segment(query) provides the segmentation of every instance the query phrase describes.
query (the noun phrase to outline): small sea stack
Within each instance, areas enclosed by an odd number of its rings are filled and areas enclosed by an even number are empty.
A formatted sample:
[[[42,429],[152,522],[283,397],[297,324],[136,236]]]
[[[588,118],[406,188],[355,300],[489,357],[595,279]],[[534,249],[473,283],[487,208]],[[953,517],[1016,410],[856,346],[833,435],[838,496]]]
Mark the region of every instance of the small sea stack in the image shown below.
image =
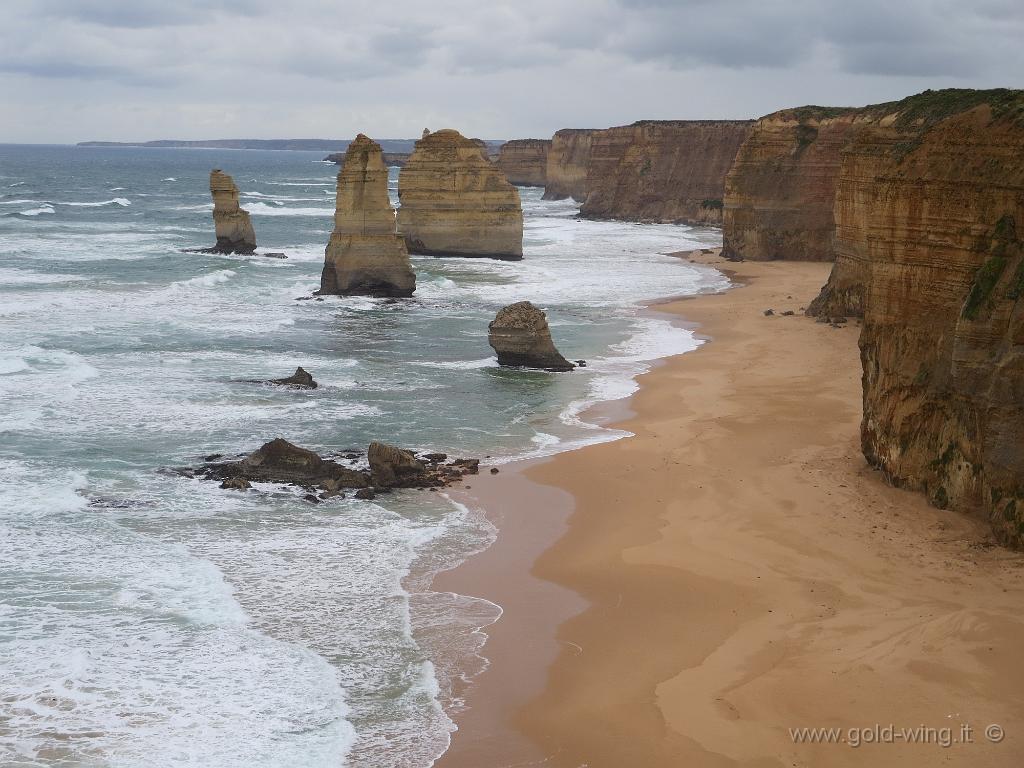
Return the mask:
[[[349,146],[337,178],[335,226],[325,253],[325,262],[321,278],[320,294],[341,295],[363,295],[379,297],[410,297],[415,290],[416,278],[412,269],[404,240],[397,234],[395,215],[388,196],[388,174],[380,145],[360,133]]]
[[[486,146],[450,128],[429,133],[425,131],[399,175],[399,198],[398,227],[410,252],[439,256],[483,257],[512,260],[522,259],[523,215],[518,190],[509,182],[500,168],[486,157]]]
[[[572,371],[575,366],[560,354],[553,343],[545,313],[527,300],[509,305],[500,310],[488,327],[488,342],[495,351],[500,365],[536,368],[557,372]]]
[[[256,239],[249,213],[239,207],[239,191],[231,176],[215,168],[210,174],[210,189],[214,204],[213,217],[215,226],[216,244],[209,252],[229,254],[252,254],[256,247]]]

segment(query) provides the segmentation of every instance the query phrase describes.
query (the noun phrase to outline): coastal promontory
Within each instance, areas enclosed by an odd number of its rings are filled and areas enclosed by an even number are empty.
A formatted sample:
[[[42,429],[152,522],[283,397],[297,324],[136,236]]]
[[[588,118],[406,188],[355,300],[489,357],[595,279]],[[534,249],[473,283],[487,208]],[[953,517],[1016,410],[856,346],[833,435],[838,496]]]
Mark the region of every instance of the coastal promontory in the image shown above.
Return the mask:
[[[677,121],[646,121],[595,132],[591,135],[585,197],[580,213],[587,218],[702,224],[721,224],[725,179],[740,146],[750,133],[752,121],[681,120]]]

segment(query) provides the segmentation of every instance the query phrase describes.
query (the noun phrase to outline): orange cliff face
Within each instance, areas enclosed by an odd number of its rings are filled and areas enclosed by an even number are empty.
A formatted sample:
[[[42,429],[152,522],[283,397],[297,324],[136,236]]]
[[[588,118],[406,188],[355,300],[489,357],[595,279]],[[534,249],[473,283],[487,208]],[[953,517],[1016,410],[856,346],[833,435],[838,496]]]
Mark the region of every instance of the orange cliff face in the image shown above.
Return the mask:
[[[862,446],[866,459],[897,485],[924,491],[933,504],[987,515],[1000,542],[1024,547],[1024,301],[1024,91],[941,91],[921,94],[888,107],[863,128],[844,154],[836,201],[838,259],[823,303],[828,311],[863,308],[864,322],[860,340],[864,386]]]
[[[571,198],[579,202],[585,202],[588,190],[587,179],[591,150],[591,144],[594,134],[598,133],[598,129],[561,129],[554,134],[548,154],[544,199],[549,200],[559,200]]]
[[[738,152],[725,184],[723,234],[723,256],[730,259],[828,261],[835,260],[833,206],[842,150],[852,134],[858,113],[855,109],[809,106],[777,112],[759,119]]]
[[[751,131],[752,121],[696,121],[644,121],[597,132],[592,136],[586,198],[580,214],[588,218],[607,218],[649,221],[721,224],[725,178],[741,145]]]
[[[552,144],[552,140],[531,139],[510,140],[501,146],[496,164],[505,174],[510,183],[520,186],[546,186],[548,154]]]

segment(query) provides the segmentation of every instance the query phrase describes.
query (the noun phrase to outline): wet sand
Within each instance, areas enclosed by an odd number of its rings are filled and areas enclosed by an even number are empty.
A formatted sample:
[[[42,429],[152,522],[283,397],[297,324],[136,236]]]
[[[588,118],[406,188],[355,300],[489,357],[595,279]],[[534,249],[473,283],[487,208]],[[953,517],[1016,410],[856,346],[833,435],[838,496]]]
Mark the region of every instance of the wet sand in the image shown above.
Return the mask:
[[[711,340],[697,351],[670,359],[640,379],[641,386],[615,424],[636,436],[520,465],[475,480],[465,500],[486,509],[501,531],[495,546],[435,581],[435,587],[486,597],[505,610],[484,650],[492,665],[471,688],[451,748],[438,766],[674,767],[679,766],[1018,766],[1024,763],[1024,556],[992,546],[985,523],[959,513],[934,509],[918,494],[891,488],[865,464],[859,450],[861,395],[856,322],[836,328],[801,315],[827,276],[830,265],[809,263],[722,263],[714,255],[688,255],[732,272],[737,289],[659,306]],[[841,743],[796,743],[790,728],[835,727]]]

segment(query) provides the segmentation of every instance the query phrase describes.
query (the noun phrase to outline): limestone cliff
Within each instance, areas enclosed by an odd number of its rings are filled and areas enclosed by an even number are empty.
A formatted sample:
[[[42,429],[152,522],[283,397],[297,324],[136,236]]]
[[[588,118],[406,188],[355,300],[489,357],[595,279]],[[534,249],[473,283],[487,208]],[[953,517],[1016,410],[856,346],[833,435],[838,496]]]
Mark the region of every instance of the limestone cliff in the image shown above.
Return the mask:
[[[750,133],[753,121],[641,121],[631,125],[594,132],[591,137],[585,200],[581,208],[581,215],[588,218],[715,224],[721,223],[726,175],[741,145]]]
[[[591,150],[591,144],[594,134],[599,132],[595,129],[561,129],[554,134],[548,153],[544,199],[549,200],[558,200],[571,198],[579,202],[585,201],[587,193],[587,179]]]
[[[239,207],[239,191],[232,178],[218,169],[213,169],[210,175],[210,189],[214,204],[213,217],[215,226],[216,244],[210,251],[220,253],[250,254],[256,249],[256,240],[249,214]]]
[[[739,150],[725,183],[723,231],[723,256],[730,259],[831,261],[835,259],[833,206],[842,150],[852,136],[859,113],[857,109],[808,106],[780,111],[759,119]]]
[[[497,166],[486,158],[479,141],[465,138],[455,130],[447,129],[425,134],[400,172],[398,226],[411,252],[443,256],[470,256],[512,259],[522,259],[523,216],[518,192]]]
[[[335,226],[325,253],[325,263],[321,278],[320,294],[388,296],[405,297],[412,295],[416,282],[403,238],[397,234],[395,215],[388,197],[388,171],[384,164],[380,146],[361,133],[349,146],[337,179]]]
[[[1024,301],[1024,91],[946,91],[924,93],[878,109],[844,152],[836,198],[837,260],[823,303],[825,311],[863,309],[864,323],[860,341],[864,380],[863,452],[895,484],[924,491],[935,505],[986,514],[999,540],[1010,545],[1024,546]]]
[[[546,182],[547,160],[552,141],[537,139],[508,140],[500,149],[497,164],[505,174],[510,183],[521,186],[544,186]]]

